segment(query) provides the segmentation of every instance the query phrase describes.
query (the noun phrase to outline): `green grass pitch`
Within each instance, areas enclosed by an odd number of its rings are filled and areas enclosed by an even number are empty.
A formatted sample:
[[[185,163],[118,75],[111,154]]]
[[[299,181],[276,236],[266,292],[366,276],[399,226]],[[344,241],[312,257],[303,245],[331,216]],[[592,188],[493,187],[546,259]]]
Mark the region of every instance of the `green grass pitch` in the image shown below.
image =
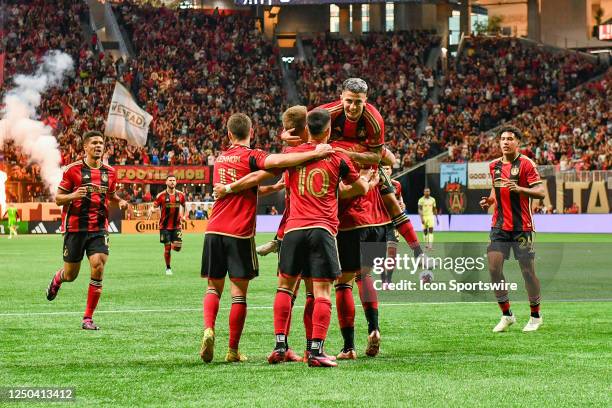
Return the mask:
[[[310,369],[303,363],[268,365],[265,358],[273,347],[272,304],[276,286],[275,256],[260,258],[260,277],[253,282],[248,299],[249,311],[240,349],[250,358],[244,365],[223,363],[228,337],[227,320],[230,303],[229,292],[223,295],[217,326],[217,345],[214,363],[205,366],[198,357],[202,328],[201,302],[206,282],[199,277],[202,235],[185,235],[183,252],[173,254],[173,276],[165,277],[162,250],[156,236],[115,235],[111,237],[111,253],[104,281],[104,291],[94,320],[102,327],[98,333],[80,330],[80,320],[84,309],[89,273],[86,261],[80,277],[73,283],[64,284],[56,300],[48,303],[43,294],[49,280],[61,261],[61,236],[21,236],[14,240],[0,239],[0,386],[75,387],[78,406],[250,406],[387,406],[556,406],[611,406],[612,303],[603,301],[573,302],[547,301],[544,293],[543,311],[545,324],[539,332],[524,335],[521,330],[529,315],[526,299],[514,299],[513,308],[519,322],[507,333],[495,335],[490,331],[500,317],[496,303],[382,303],[380,309],[382,337],[381,355],[373,359],[362,357],[355,361],[341,363],[337,369]],[[577,242],[610,244],[612,237],[600,235],[539,234],[539,242]],[[299,353],[303,352],[302,297],[301,291],[294,315],[289,344]],[[357,296],[356,337],[358,352],[363,356],[367,328]],[[486,241],[486,234],[436,233],[436,241]],[[335,352],[342,346],[334,309],[326,349]],[[599,264],[609,265],[610,252],[600,255]],[[261,233],[256,239],[260,244],[272,236]]]

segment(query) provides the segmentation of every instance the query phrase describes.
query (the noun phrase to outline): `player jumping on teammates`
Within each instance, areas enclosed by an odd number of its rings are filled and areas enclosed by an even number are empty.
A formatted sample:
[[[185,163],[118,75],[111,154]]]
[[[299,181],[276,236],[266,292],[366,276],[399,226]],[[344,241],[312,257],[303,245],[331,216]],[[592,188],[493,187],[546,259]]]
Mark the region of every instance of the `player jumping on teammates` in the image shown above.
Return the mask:
[[[225,358],[226,362],[239,362],[246,361],[246,357],[237,350],[246,318],[247,307],[246,298],[249,281],[258,275],[258,264],[254,246],[254,241],[257,201],[257,188],[234,194],[230,194],[215,201],[205,236],[202,258],[201,276],[208,279],[208,286],[203,302],[204,331],[200,353],[203,362],[211,362],[214,355],[215,331],[215,324],[226,275],[230,275],[232,302],[229,319],[230,332],[229,339],[229,350]],[[229,140],[233,144],[217,158],[214,168],[213,182],[227,185],[254,171],[263,169],[295,166],[304,162],[329,155],[333,151],[329,145],[322,145],[316,150],[302,153],[280,154],[268,154],[260,150],[250,148],[249,144],[253,133],[250,118],[244,114],[238,113],[231,116],[227,123]]]
[[[8,239],[12,239],[13,236],[18,237],[18,226],[19,216],[17,208],[14,207],[9,204],[6,210],[6,214],[8,221],[9,235]]]
[[[98,330],[99,328],[93,321],[93,315],[101,295],[104,267],[109,255],[108,217],[110,201],[117,202],[121,209],[127,208],[127,202],[116,195],[116,174],[115,169],[102,163],[105,140],[103,134],[97,131],[89,131],[83,135],[82,144],[85,154],[85,158],[66,166],[55,198],[57,206],[62,206],[62,230],[64,234],[64,243],[63,250],[64,266],[55,273],[46,291],[48,301],[54,300],[63,282],[72,282],[77,278],[83,257],[86,252],[90,264],[91,274],[86,307],[81,327],[86,330]]]
[[[514,126],[504,126],[499,130],[500,146],[503,156],[488,164],[493,182],[493,187],[489,197],[482,197],[480,204],[484,210],[494,206],[488,253],[489,270],[492,282],[505,281],[503,270],[504,260],[509,259],[511,249],[519,263],[530,303],[531,316],[523,331],[530,332],[538,330],[542,323],[540,311],[541,292],[539,280],[536,275],[534,261],[535,254],[533,243],[534,226],[531,211],[531,199],[544,199],[545,190],[534,162],[519,152],[522,132]],[[500,322],[494,327],[493,332],[504,332],[517,321],[511,311],[508,290],[500,290],[495,293],[502,315]]]
[[[171,262],[171,250],[178,252],[182,249],[182,232],[181,221],[184,219],[186,211],[185,203],[186,201],[184,193],[176,189],[177,182],[175,175],[169,174],[166,178],[166,189],[158,194],[152,206],[160,208],[160,219],[159,223],[160,235],[160,243],[164,244],[164,258],[166,266],[166,275],[172,275]],[[149,209],[149,219],[151,214],[153,208]]]
[[[437,215],[436,200],[430,194],[430,189],[425,187],[423,197],[420,198],[418,202],[418,212],[421,218],[426,249],[433,250],[434,234],[433,236],[436,213]]]
[[[286,327],[290,317],[293,292],[297,279],[301,276],[312,280],[314,303],[312,318],[312,342],[307,358],[309,366],[320,367],[334,367],[338,365],[324,353],[324,345],[331,317],[331,292],[333,281],[341,275],[337,246],[335,238],[338,226],[338,190],[341,179],[351,192],[345,194],[362,194],[367,191],[367,182],[360,177],[345,154],[336,152],[327,158],[310,162],[288,170],[287,187],[290,192],[290,208],[285,227],[285,233],[280,253],[279,270],[279,285],[274,304],[274,325],[277,345],[267,360],[272,363],[284,361]],[[308,114],[309,142],[294,148],[289,148],[288,152],[314,151],[317,145],[327,141],[331,133],[329,112],[322,109],[315,109]]]

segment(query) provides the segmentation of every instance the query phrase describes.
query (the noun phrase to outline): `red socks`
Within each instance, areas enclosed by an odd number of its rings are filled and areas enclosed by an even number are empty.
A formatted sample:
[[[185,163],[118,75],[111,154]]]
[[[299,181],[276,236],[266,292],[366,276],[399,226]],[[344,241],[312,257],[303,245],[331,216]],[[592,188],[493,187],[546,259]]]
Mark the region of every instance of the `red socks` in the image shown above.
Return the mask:
[[[208,289],[204,297],[203,302],[203,306],[204,328],[214,328],[219,308],[219,296],[216,290],[212,289]]]
[[[349,284],[335,284],[336,294],[336,303],[339,325],[340,328],[354,327],[355,311],[355,307],[352,290],[352,286]]]
[[[312,338],[317,339],[324,340],[326,337],[330,322],[331,316],[331,308],[332,306],[330,300],[322,297],[319,297],[314,299],[313,322],[313,327]]]
[[[310,340],[312,339],[313,323],[313,315],[315,299],[313,294],[308,292],[306,295],[306,302],[304,308],[303,323],[304,323],[306,339]]]
[[[292,299],[293,293],[289,289],[278,288],[276,294],[273,308],[274,318],[274,328],[275,334],[281,334],[286,335],[287,325],[288,327],[288,321],[291,314],[292,303]]]
[[[170,268],[171,260],[171,245],[165,245],[164,248],[164,257],[167,269],[168,268]]]
[[[98,280],[91,278],[88,290],[87,302],[85,311],[84,316],[85,319],[90,319],[92,318],[102,292],[102,280]]]
[[[373,308],[378,309],[378,304],[377,295],[371,275],[365,275],[357,279],[357,283],[361,302],[364,309]]]
[[[246,298],[243,296],[232,296],[232,304],[229,317],[229,328],[230,332],[229,339],[229,348],[234,350],[238,349],[239,344],[245,321],[247,312]]]
[[[392,221],[396,229],[409,245],[413,249],[419,246],[418,239],[411,222],[406,214],[402,213],[392,218]]]

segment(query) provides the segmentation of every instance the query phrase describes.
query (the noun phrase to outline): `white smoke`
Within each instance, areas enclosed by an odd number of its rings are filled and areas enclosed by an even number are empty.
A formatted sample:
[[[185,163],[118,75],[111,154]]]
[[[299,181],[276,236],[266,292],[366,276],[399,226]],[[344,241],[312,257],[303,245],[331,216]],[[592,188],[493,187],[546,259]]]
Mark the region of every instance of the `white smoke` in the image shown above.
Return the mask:
[[[0,147],[6,140],[13,140],[31,160],[40,166],[42,180],[54,196],[62,178],[61,159],[58,142],[52,134],[52,129],[37,119],[36,110],[41,102],[41,96],[48,88],[60,85],[64,76],[72,72],[73,68],[72,58],[66,54],[55,50],[47,53],[43,58],[43,63],[38,68],[34,75],[19,75],[14,78],[16,87],[8,91],[4,99],[4,108],[0,122]]]

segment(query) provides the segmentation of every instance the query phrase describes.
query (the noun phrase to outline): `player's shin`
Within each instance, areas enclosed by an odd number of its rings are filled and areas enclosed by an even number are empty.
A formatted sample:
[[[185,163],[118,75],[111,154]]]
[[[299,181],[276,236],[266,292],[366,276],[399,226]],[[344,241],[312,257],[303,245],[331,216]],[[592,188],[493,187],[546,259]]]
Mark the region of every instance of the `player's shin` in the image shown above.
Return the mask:
[[[239,344],[247,313],[247,309],[246,296],[232,296],[232,304],[229,317],[229,327],[230,331],[229,340],[229,348],[234,351],[238,350]]]
[[[353,350],[355,348],[354,339],[354,330],[355,308],[354,300],[352,290],[352,284],[348,283],[339,283],[335,285],[336,293],[336,305],[339,324],[344,342],[343,351]]]
[[[204,328],[207,329],[209,328],[214,329],[219,308],[219,304],[220,296],[216,289],[212,288],[208,288],[203,300],[203,310]]]
[[[415,257],[422,255],[423,251],[419,243],[418,238],[410,221],[408,217],[405,213],[401,212],[399,214],[395,215],[392,219],[393,224],[398,232],[405,240],[413,251]]]

